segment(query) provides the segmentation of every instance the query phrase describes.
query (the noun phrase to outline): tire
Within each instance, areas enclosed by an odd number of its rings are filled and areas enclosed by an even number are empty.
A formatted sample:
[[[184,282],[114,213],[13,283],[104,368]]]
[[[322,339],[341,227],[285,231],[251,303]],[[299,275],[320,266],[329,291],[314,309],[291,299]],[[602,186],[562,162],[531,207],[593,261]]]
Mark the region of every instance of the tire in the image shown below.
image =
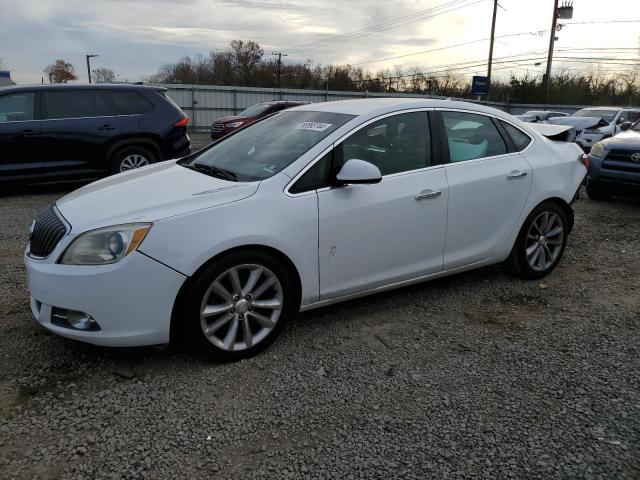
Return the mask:
[[[152,164],[157,161],[156,155],[146,148],[139,146],[128,146],[130,147],[125,147],[115,153],[110,162],[112,173],[120,173]]]
[[[181,325],[188,348],[215,361],[233,361],[253,356],[265,349],[278,335],[298,310],[299,306],[291,276],[284,266],[267,254],[257,251],[234,252],[214,262],[202,272],[192,284],[186,296],[185,307]],[[239,287],[234,285],[234,277],[237,273]]]
[[[598,189],[592,185],[587,184],[586,188],[586,192],[589,198],[593,200],[600,201],[606,201],[611,199],[613,195],[612,194]]]
[[[546,201],[537,206],[529,215],[522,226],[506,265],[511,272],[520,277],[527,279],[540,279],[552,272],[562,258],[566,245],[569,229],[568,223],[565,212],[556,202]]]

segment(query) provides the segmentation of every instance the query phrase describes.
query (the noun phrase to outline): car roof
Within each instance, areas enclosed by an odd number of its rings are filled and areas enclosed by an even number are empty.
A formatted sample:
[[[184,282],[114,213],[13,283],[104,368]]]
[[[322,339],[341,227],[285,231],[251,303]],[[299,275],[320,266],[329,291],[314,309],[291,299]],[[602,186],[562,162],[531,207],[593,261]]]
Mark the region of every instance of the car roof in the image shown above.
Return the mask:
[[[590,110],[609,111],[630,110],[638,110],[638,107],[617,107],[605,106],[599,107],[595,106],[597,107],[588,107],[581,109],[584,110]]]
[[[63,83],[59,84],[45,84],[21,85],[9,86],[0,88],[0,93],[38,90],[39,91],[65,89],[76,89],[80,90],[85,89],[107,89],[112,90],[116,89],[127,90],[142,90],[165,91],[167,88],[156,86],[150,86],[130,84],[108,84],[104,83],[96,84],[78,84]]]
[[[360,116],[372,116],[399,111],[417,108],[443,108],[469,110],[501,117],[508,119],[511,116],[500,110],[471,102],[443,99],[431,99],[404,97],[405,98],[389,97],[380,97],[376,98],[343,100],[338,101],[314,103],[293,108],[297,111],[313,111],[333,113],[339,113]]]
[[[282,104],[289,105],[305,105],[310,103],[312,102],[304,101],[282,100],[272,100],[274,101],[269,101],[263,102],[260,104],[267,105],[284,105]]]

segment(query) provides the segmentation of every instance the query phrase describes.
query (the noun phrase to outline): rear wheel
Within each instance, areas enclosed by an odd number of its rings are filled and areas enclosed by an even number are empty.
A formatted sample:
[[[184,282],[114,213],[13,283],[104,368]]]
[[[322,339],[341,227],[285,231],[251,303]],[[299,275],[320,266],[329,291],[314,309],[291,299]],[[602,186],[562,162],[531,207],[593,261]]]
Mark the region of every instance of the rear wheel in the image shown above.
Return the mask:
[[[586,188],[586,192],[589,198],[598,201],[605,201],[611,199],[613,195],[610,193],[601,190],[595,187],[591,184],[587,184]]]
[[[524,278],[533,279],[539,279],[553,271],[562,258],[566,244],[568,233],[568,224],[565,213],[560,206],[553,202],[544,202],[534,209],[525,221],[522,227],[507,263],[512,272]]]
[[[293,287],[289,274],[283,266],[271,257],[261,252],[238,252],[224,257],[210,266],[194,283],[187,297],[186,305],[185,332],[190,344],[196,351],[216,360],[227,361],[250,357],[263,350],[273,341],[297,310]]]
[[[149,150],[143,147],[137,146],[130,146],[116,152],[113,157],[111,163],[113,173],[120,173],[134,169],[140,168],[156,162],[156,156]]]

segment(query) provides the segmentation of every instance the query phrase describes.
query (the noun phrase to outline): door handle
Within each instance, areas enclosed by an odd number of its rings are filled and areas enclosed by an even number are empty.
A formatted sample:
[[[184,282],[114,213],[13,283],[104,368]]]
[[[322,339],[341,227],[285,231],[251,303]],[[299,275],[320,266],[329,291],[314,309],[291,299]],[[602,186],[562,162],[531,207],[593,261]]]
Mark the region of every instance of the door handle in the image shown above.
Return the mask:
[[[434,191],[429,189],[421,191],[421,192],[415,196],[415,200],[420,201],[420,200],[424,200],[436,198],[441,195],[442,191]]]
[[[527,172],[525,171],[513,170],[515,171],[511,171],[507,176],[508,181],[509,180],[525,177],[527,174]]]
[[[108,131],[116,129],[110,125],[106,124],[107,125],[103,125],[97,128],[97,130]]]
[[[36,134],[37,132],[33,130],[29,129],[26,129],[21,132],[21,134],[24,136],[31,136]]]

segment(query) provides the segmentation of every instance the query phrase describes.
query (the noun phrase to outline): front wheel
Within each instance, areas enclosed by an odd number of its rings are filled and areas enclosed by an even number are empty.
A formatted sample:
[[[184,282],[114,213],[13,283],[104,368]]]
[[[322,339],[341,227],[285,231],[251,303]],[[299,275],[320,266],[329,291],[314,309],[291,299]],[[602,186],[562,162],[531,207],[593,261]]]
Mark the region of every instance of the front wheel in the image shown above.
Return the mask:
[[[562,258],[566,244],[568,233],[568,224],[564,211],[555,202],[544,202],[534,209],[524,222],[509,258],[507,264],[512,272],[524,278],[533,279],[539,279],[553,271]]]
[[[215,262],[198,277],[187,296],[187,307],[184,328],[191,345],[197,352],[219,361],[230,361],[252,356],[266,348],[275,338],[297,311],[295,292],[288,272],[281,264],[268,255],[258,251],[233,253]]]

